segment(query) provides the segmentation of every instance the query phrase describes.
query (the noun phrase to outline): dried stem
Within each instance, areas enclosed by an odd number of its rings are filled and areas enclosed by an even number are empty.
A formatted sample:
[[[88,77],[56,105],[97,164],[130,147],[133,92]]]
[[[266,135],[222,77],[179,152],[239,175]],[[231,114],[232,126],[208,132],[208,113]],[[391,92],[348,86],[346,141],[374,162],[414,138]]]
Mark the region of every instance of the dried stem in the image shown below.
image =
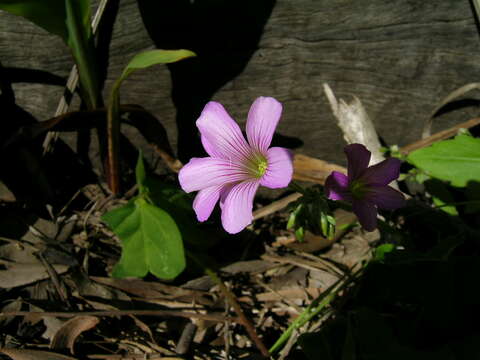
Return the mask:
[[[191,312],[187,312],[163,310],[112,310],[110,311],[104,311],[56,312],[38,312],[22,311],[0,312],[0,317],[15,316],[26,316],[35,315],[39,317],[50,317],[69,318],[79,316],[128,316],[132,315],[141,316],[153,316],[176,317],[180,317],[189,319],[193,318],[217,322],[224,322],[229,318],[224,316],[209,314],[203,314]],[[239,323],[243,323],[241,319],[235,318],[230,318],[230,320]]]
[[[253,325],[243,312],[233,293],[229,290],[215,272],[205,267],[205,271],[211,278],[219,287],[221,291],[228,301],[233,308],[237,315],[240,323],[244,326],[251,339],[255,344],[262,354],[264,356],[267,358],[270,356],[269,351],[258,336]]]

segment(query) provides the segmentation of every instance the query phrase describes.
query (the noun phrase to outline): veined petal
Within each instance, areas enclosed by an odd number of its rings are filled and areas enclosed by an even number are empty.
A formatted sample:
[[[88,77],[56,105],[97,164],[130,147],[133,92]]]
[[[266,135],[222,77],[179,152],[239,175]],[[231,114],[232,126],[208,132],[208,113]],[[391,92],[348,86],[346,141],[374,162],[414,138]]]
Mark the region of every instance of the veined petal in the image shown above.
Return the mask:
[[[258,151],[265,153],[268,149],[271,143],[271,141],[282,112],[282,107],[281,103],[271,97],[259,97],[253,103],[249,111],[246,126],[246,131],[249,144]]]
[[[292,178],[293,172],[293,154],[287,149],[279,147],[273,147],[268,150],[266,156],[268,164],[267,169],[261,180],[260,184],[269,188],[282,188],[288,186]]]
[[[219,185],[217,186],[212,186],[205,189],[199,191],[194,200],[193,204],[193,208],[197,216],[198,221],[202,222],[208,219],[212,212],[216,204],[219,199],[221,192],[225,185]]]
[[[187,192],[196,191],[219,185],[246,180],[250,177],[240,165],[223,159],[208,157],[204,158],[193,158],[185,165],[181,169],[178,176],[180,184],[183,190]]]
[[[361,225],[366,231],[372,231],[376,229],[377,225],[377,210],[374,204],[368,201],[360,200],[354,200],[352,206],[353,211],[358,218]]]
[[[253,217],[252,213],[254,197],[259,185],[259,180],[254,180],[252,181],[245,181],[235,185],[228,191],[223,193],[221,201],[222,209],[222,224],[225,230],[231,234],[235,234],[241,231],[252,222]]]
[[[337,171],[333,171],[327,178],[325,182],[325,193],[328,199],[333,200],[341,200],[352,201],[352,197],[350,192],[348,189],[349,181],[347,176]]]
[[[379,208],[389,210],[393,210],[405,206],[406,201],[402,193],[388,186],[374,186],[369,189],[364,198],[369,201],[374,203]]]
[[[389,158],[381,162],[368,168],[361,176],[363,182],[368,185],[377,185],[384,186],[395,180],[399,177],[401,161],[395,158]]]
[[[366,170],[369,164],[371,156],[371,152],[362,144],[350,144],[345,147],[344,151],[347,157],[348,163],[348,177],[350,181],[354,180],[359,178],[362,173]]]
[[[201,134],[201,140],[204,147],[208,154],[212,157],[225,159],[233,161],[238,161],[247,158],[251,151],[237,123],[233,120],[220,103],[212,102],[207,103],[204,109],[196,124]]]

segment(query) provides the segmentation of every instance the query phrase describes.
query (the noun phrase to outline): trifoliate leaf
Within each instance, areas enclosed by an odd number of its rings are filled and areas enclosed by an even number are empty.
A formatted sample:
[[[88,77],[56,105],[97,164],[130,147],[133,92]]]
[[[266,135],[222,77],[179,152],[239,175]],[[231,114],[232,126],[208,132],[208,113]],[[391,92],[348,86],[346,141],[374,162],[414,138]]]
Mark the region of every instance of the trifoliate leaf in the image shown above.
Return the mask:
[[[103,219],[122,241],[122,256],[114,268],[112,275],[119,278],[128,277],[143,277],[149,272],[160,278],[173,279],[185,269],[185,259],[181,234],[175,222],[167,212],[149,203],[144,198],[138,198],[123,207],[112,211],[104,215]]]
[[[433,177],[443,180],[450,181],[453,186],[462,187],[466,186],[469,181],[480,181],[480,139],[472,137],[466,134],[462,134],[453,139],[438,142],[429,147],[417,150],[409,154],[407,158],[410,163],[423,170]]]

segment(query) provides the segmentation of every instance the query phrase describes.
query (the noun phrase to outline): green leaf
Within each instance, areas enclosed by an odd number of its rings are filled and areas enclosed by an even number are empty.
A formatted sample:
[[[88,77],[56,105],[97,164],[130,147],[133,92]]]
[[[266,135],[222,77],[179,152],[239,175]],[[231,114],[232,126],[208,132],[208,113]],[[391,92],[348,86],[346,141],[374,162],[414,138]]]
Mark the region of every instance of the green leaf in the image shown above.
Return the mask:
[[[195,53],[188,50],[158,50],[158,49],[140,53],[132,58],[125,68],[122,74],[115,82],[110,93],[107,108],[107,129],[109,153],[108,172],[111,176],[110,183],[118,183],[118,159],[120,131],[120,116],[119,112],[120,104],[120,100],[119,96],[121,83],[133,72],[136,70],[148,67],[157,64],[164,64],[176,62],[189,57],[196,56]]]
[[[67,44],[71,42],[71,35],[68,30],[66,5],[75,8],[87,36],[90,36],[90,2],[87,0],[44,0],[40,1],[36,0],[0,0],[0,9],[4,10],[16,15],[24,17],[34,23],[38,26],[53,34],[60,36]]]
[[[304,238],[305,232],[303,227],[300,227],[295,230],[295,235],[296,239],[300,242],[303,242]]]
[[[132,58],[125,68],[119,80],[122,81],[130,75],[133,71],[149,67],[153,65],[160,64],[164,64],[173,63],[187,58],[196,56],[196,54],[191,51],[183,49],[177,50],[163,50],[157,49],[143,52],[136,55]]]
[[[424,182],[427,191],[431,194],[433,203],[437,206],[436,207],[450,215],[458,216],[458,212],[455,206],[450,204],[456,202],[453,196],[446,185],[442,182],[435,179],[431,179]]]
[[[173,279],[185,269],[185,259],[181,235],[176,224],[167,212],[149,203],[144,198],[138,198],[123,207],[112,211],[106,214],[102,218],[122,241],[122,256],[114,268],[112,275],[119,278],[128,277],[143,277],[149,272],[162,279]]]
[[[143,194],[148,191],[146,188],[146,172],[145,170],[142,151],[140,149],[139,153],[135,172],[136,176],[136,180],[139,190],[139,194]]]
[[[480,139],[472,137],[463,133],[451,140],[447,140],[436,143],[429,147],[417,150],[409,154],[407,158],[410,163],[423,170],[433,177],[443,180],[450,181],[453,186],[462,187],[466,186],[469,181],[480,181]]]
[[[98,106],[99,94],[98,78],[96,68],[96,63],[94,57],[94,48],[92,32],[90,22],[91,13],[89,0],[6,0],[0,0],[0,9],[5,10],[13,14],[24,17],[39,26],[51,33],[61,37],[71,50],[74,58],[79,70],[79,76],[81,87],[84,92],[84,99],[90,109]]]
[[[378,246],[374,251],[374,255],[373,257],[374,261],[384,262],[385,254],[389,253],[395,250],[395,246],[394,244],[386,243],[388,244],[383,244]]]
[[[49,32],[59,36],[67,43],[68,33],[65,24],[66,13],[64,0],[44,0],[40,1],[36,0],[25,0],[21,1],[17,0],[0,0],[0,9],[4,10],[16,15],[24,17],[39,26],[43,28]]]

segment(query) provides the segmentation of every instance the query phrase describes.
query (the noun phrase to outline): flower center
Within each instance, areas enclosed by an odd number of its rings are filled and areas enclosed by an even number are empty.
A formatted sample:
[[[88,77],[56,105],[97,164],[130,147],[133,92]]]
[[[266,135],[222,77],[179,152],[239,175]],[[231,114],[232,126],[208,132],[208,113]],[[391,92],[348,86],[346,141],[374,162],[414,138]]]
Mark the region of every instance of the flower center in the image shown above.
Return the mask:
[[[363,182],[357,180],[353,180],[349,185],[349,189],[354,199],[362,199],[366,193],[367,192],[367,188]]]
[[[256,178],[260,178],[266,173],[268,166],[268,162],[265,156],[257,153],[257,154],[252,155],[251,159],[247,162],[246,166],[251,175]]]
[[[259,176],[260,177],[264,175],[267,169],[268,165],[267,160],[266,162],[266,158],[265,160],[260,160],[258,164],[258,167],[257,172]]]

